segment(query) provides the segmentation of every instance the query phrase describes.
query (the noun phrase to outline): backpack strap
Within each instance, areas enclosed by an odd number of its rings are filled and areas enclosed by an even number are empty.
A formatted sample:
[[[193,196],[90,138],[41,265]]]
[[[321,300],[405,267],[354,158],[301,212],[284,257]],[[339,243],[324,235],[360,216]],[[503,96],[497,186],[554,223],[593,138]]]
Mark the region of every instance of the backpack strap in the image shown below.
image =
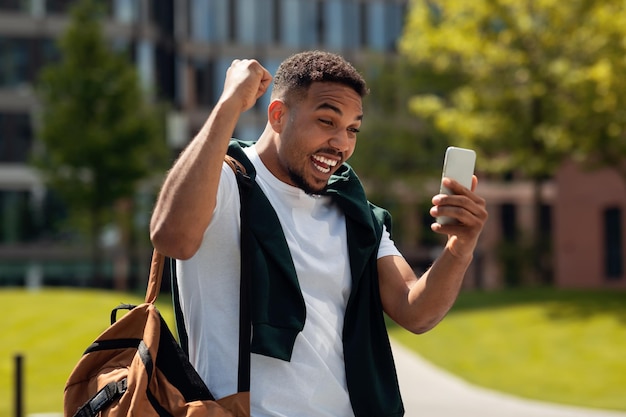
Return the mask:
[[[242,236],[241,261],[240,304],[239,331],[239,356],[238,379],[238,392],[246,392],[250,390],[250,351],[251,329],[250,307],[249,302],[252,271],[248,263],[244,261],[249,250],[250,239],[244,237],[251,233],[243,214],[248,208],[247,192],[251,187],[252,180],[243,164],[233,157],[227,154],[224,159],[234,172],[237,180],[241,204],[241,232]],[[172,292],[176,325],[180,346],[188,356],[189,350],[188,337],[184,323],[184,316],[181,308],[179,290],[177,282],[174,261],[170,258],[170,268]]]
[[[102,411],[125,393],[127,389],[127,378],[125,378],[120,381],[114,381],[107,384],[86,403],[74,414],[74,417],[95,417]]]
[[[237,177],[238,172],[244,175],[248,175],[246,169],[243,164],[236,159],[230,155],[226,154],[224,160],[231,168]]]
[[[164,261],[165,257],[154,248],[152,258],[150,272],[145,298],[145,302],[148,303],[154,304],[159,294],[161,285],[164,265]]]
[[[252,187],[252,178],[248,175],[244,166],[237,160],[230,155],[226,155],[226,162],[234,169],[237,180],[238,188],[240,196],[240,224],[241,243],[240,266],[241,270],[240,291],[240,312],[239,335],[239,357],[238,380],[238,392],[246,392],[250,391],[251,346],[251,326],[250,301],[252,269],[252,263],[246,261],[252,253],[251,247],[252,241],[252,231],[248,224],[250,205],[248,199],[248,192]]]
[[[175,267],[175,263],[174,259],[169,258],[171,288],[173,303],[175,318],[175,325],[178,337],[179,344],[186,355],[189,356],[189,347],[188,336],[186,331],[182,309],[180,302],[180,298]]]

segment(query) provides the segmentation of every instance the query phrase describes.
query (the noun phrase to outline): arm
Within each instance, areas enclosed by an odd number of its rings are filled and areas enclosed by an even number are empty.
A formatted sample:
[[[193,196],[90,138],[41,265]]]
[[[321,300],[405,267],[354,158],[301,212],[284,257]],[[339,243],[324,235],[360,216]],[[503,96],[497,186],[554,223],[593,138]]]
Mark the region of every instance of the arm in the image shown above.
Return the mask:
[[[210,222],[216,203],[216,197],[222,165],[227,148],[241,113],[252,107],[256,101],[267,89],[271,81],[270,73],[255,60],[235,60],[227,71],[224,89],[220,98],[200,131],[181,154],[166,177],[155,206],[150,225],[151,240],[155,248],[164,255],[179,259],[186,259],[194,255],[201,243],[204,232]]]
[[[436,223],[431,226],[435,232],[449,235],[447,242],[442,253],[428,270],[419,280],[404,258],[393,256],[384,257],[378,260],[378,266],[381,296],[384,310],[398,324],[415,333],[422,333],[431,329],[442,320],[454,303],[460,290],[464,275],[473,257],[473,252],[487,217],[485,200],[473,193],[478,182],[475,176],[471,191],[446,178],[443,183],[456,195],[435,195],[430,213],[434,217],[445,215],[459,220],[460,224],[440,225]]]

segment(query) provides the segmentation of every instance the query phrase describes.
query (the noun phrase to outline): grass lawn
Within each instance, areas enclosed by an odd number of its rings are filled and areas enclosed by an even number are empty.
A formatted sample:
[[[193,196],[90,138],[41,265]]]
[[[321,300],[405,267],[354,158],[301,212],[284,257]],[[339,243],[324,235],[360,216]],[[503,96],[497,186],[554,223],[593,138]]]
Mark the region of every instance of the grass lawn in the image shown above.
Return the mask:
[[[420,336],[412,335],[397,327],[389,328],[393,336],[432,362],[475,384],[530,398],[575,405],[621,410],[626,410],[626,291],[583,291],[519,290],[488,293],[463,293],[450,313],[436,328]]]
[[[585,406],[626,410],[626,292],[585,292],[542,290],[524,290],[492,293],[463,293],[452,311],[435,329],[421,336],[411,335],[396,327],[390,327],[392,335],[433,362],[474,383],[531,398]],[[110,310],[120,303],[142,303],[142,296],[109,291],[76,289],[47,289],[37,292],[14,289],[0,289],[0,303],[4,310],[0,338],[0,416],[13,415],[14,354],[21,353],[25,358],[25,413],[62,412],[63,388],[67,377],[87,346],[108,326]],[[158,307],[174,330],[169,294],[163,294]]]
[[[143,302],[143,297],[131,294],[100,290],[68,289],[47,289],[37,292],[30,292],[19,289],[0,289],[0,304],[4,311],[0,333],[0,417],[14,414],[14,358],[17,353],[24,355],[24,408],[25,415],[32,413],[63,412],[63,389],[68,376],[84,351],[102,331],[108,327],[111,310],[121,303],[139,304]],[[158,304],[160,310],[174,332],[173,317],[170,302],[171,298],[170,294],[162,294]],[[122,316],[124,311],[119,311],[118,317]]]

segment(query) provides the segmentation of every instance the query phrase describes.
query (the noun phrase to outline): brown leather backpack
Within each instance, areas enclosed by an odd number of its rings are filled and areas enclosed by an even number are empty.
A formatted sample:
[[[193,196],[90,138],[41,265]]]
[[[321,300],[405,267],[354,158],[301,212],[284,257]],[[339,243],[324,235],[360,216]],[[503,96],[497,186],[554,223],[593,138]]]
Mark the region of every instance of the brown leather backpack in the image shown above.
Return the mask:
[[[164,262],[164,256],[154,250],[145,303],[138,306],[120,305],[111,312],[111,324],[86,351],[72,372],[66,384],[64,395],[64,417],[92,417],[97,415],[110,417],[133,416],[151,417],[162,416],[250,417],[249,388],[249,361],[243,371],[240,364],[240,383],[243,374],[247,381],[240,385],[240,392],[219,400],[215,400],[179,345],[154,305],[160,289]],[[131,309],[121,319],[116,321],[116,314],[119,309]]]

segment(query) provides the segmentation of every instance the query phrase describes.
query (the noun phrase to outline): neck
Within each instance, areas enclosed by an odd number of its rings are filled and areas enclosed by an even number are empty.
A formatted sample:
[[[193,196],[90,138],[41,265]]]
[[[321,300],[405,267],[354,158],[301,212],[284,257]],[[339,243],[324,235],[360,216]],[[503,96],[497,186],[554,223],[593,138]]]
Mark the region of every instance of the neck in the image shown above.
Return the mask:
[[[273,175],[281,180],[282,177],[280,169],[280,162],[278,156],[278,148],[279,136],[277,132],[273,130],[272,126],[268,123],[258,140],[255,146],[258,154],[262,162]]]

